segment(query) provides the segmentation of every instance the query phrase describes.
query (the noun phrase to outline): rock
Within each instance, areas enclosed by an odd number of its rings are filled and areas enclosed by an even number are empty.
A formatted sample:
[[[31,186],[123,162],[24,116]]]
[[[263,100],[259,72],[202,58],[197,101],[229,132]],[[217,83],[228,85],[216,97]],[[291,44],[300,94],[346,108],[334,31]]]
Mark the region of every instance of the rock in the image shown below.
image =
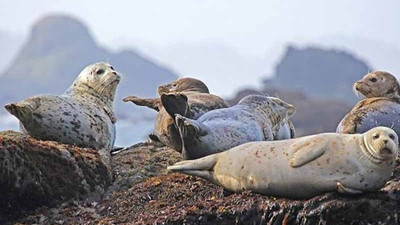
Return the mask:
[[[114,156],[114,175],[117,183],[126,181],[125,185],[114,185],[114,191],[109,193],[104,199],[94,204],[89,200],[64,204],[54,209],[43,207],[34,214],[20,220],[22,224],[42,223],[47,224],[53,224],[57,221],[62,221],[66,224],[116,224],[120,223],[139,224],[260,224],[400,224],[400,170],[399,161],[393,176],[386,187],[379,192],[352,196],[345,196],[334,193],[330,193],[302,201],[282,198],[278,199],[249,192],[237,194],[228,193],[221,188],[202,179],[179,174],[166,174],[164,164],[171,164],[180,159],[180,156],[170,149],[152,144],[137,144],[123,154]]]
[[[109,166],[103,164],[97,151],[90,149],[61,144],[55,142],[45,141],[39,141],[23,134],[11,131],[0,132],[0,223],[20,215],[41,206],[53,206],[58,203],[71,199],[83,199],[89,195],[93,198],[100,199],[100,195],[104,193],[106,188],[111,182],[112,178],[109,170]]]

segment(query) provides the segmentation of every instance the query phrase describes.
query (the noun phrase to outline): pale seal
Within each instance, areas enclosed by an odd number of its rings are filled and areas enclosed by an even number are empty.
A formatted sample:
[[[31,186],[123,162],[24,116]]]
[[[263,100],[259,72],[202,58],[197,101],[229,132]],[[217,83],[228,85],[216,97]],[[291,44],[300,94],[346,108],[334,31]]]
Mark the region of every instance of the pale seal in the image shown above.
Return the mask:
[[[367,131],[374,127],[381,126],[389,127],[396,131],[397,134],[400,135],[400,107],[399,84],[394,76],[389,73],[381,71],[375,71],[366,75],[359,81],[354,84],[355,91],[359,92],[367,98],[357,103],[353,108],[339,123],[336,131],[340,133],[362,133]]]
[[[277,98],[260,95],[249,95],[240,100],[238,104],[229,108],[219,109],[207,112],[196,120],[187,118],[180,115],[176,115],[176,121],[182,140],[183,145],[182,154],[185,159],[194,159],[224,151],[241,144],[253,141],[269,141],[281,139],[294,138],[294,129],[289,119],[295,112],[295,107]]]
[[[85,147],[93,148],[104,151],[106,155],[113,147],[116,136],[115,126],[116,118],[112,106],[117,86],[120,80],[120,76],[109,63],[99,62],[90,65],[83,69],[77,78],[65,93],[61,95],[38,95],[17,103],[13,103],[5,105],[5,109],[19,119],[22,132],[40,140],[48,140]]]
[[[137,105],[147,107],[158,111],[154,124],[155,130],[154,132],[158,140],[164,144],[180,152],[182,148],[181,139],[178,131],[174,123],[174,118],[175,114],[180,114],[190,118],[196,119],[197,118],[206,112],[216,109],[229,107],[229,105],[226,101],[219,97],[209,93],[209,90],[203,82],[197,79],[191,78],[181,78],[168,84],[162,85],[158,87],[159,98],[147,99],[139,98],[135,96],[130,96],[123,99],[126,102],[130,101]]]
[[[183,161],[167,168],[170,170],[201,177],[221,186],[230,191],[239,192],[245,190],[251,190],[261,194],[299,199],[309,198],[320,194],[336,191],[340,193],[353,194],[376,191],[383,187],[393,172],[398,151],[398,136],[392,129],[384,127],[378,127],[362,134],[344,134],[328,133],[286,140],[267,142],[255,142],[244,144],[227,151],[195,160]]]
[[[353,87],[355,91],[360,93],[367,98],[380,97],[386,97],[391,98],[395,96],[400,96],[400,86],[396,78],[391,74],[387,72],[381,71],[374,71],[366,75],[360,80],[355,83]]]

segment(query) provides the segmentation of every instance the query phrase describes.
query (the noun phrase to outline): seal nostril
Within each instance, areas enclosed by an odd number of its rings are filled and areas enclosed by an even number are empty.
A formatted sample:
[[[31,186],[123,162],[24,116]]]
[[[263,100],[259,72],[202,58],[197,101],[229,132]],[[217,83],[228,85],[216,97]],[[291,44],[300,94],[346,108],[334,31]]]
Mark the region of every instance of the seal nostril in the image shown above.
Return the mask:
[[[112,72],[112,74],[117,75],[117,73],[116,72]]]
[[[388,142],[388,140],[385,139],[384,142],[386,145]]]

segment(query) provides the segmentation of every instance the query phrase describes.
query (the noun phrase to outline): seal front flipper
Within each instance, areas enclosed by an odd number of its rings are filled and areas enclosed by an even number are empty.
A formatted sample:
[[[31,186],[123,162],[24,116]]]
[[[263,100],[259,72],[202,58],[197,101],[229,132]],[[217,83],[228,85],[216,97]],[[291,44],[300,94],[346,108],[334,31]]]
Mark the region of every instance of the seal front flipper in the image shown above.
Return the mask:
[[[174,93],[170,94],[162,94],[161,97],[161,101],[163,106],[169,115],[173,118],[177,114],[187,117],[191,117],[192,114],[189,107],[188,100],[187,96],[183,94],[179,93]]]
[[[159,98],[149,99],[145,99],[134,96],[129,96],[125,98],[124,97],[123,101],[126,102],[130,101],[135,104],[139,106],[145,106],[149,108],[153,109],[157,111],[159,111],[161,106],[161,101]]]
[[[318,140],[307,140],[306,142],[302,144],[292,156],[289,163],[291,167],[299,167],[304,165],[318,158],[324,154],[326,150],[326,143],[323,142]]]
[[[214,154],[195,160],[190,160],[182,161],[177,163],[172,166],[170,166],[166,169],[173,171],[173,172],[177,172],[189,175],[198,176],[217,184],[219,183],[215,180],[213,171],[214,167],[218,160],[218,155],[220,154]]]
[[[336,185],[337,192],[341,193],[342,194],[359,194],[363,193],[363,191],[351,188],[345,187],[339,182],[337,182]]]

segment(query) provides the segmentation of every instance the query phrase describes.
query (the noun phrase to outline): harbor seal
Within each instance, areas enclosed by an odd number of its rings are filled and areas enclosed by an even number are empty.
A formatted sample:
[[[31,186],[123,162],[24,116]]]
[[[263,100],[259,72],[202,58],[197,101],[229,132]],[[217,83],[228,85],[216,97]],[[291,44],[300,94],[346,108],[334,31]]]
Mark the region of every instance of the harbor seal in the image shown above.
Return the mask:
[[[116,136],[115,126],[116,118],[112,106],[117,86],[120,81],[120,76],[109,63],[99,62],[90,65],[83,69],[77,78],[65,93],[61,95],[38,95],[17,103],[11,103],[4,106],[6,110],[20,121],[20,127],[22,132],[40,140],[45,140],[56,141],[62,143],[76,145],[80,147],[86,147],[93,148],[104,151],[103,154],[108,154],[113,147]]]
[[[344,117],[339,123],[336,130],[337,133],[346,133],[350,134],[357,133],[362,133],[367,131],[375,127],[379,126],[383,126],[391,128],[396,131],[397,134],[400,135],[400,103],[398,98],[392,98],[380,97],[378,98],[368,98],[361,101],[357,103],[349,113],[344,116]]]
[[[400,95],[400,86],[396,78],[391,74],[387,72],[383,71],[374,71],[366,75],[360,80],[355,83],[353,87],[355,91],[360,93],[367,98],[380,97],[386,97],[391,98],[396,96],[399,97]]]
[[[294,128],[288,124],[290,118],[295,112],[295,107],[275,97],[269,97],[262,95],[249,95],[240,100],[238,104],[229,108],[217,109],[204,114],[196,120],[187,118],[180,115],[176,115],[176,123],[181,136],[183,145],[182,152],[184,159],[194,159],[221,152],[244,143],[255,141],[269,141],[290,138],[294,135]]]
[[[359,81],[354,84],[354,89],[366,97],[366,99],[362,100],[356,104],[353,108],[338,124],[336,132],[341,133],[362,133],[367,131],[374,127],[381,126],[389,127],[396,131],[397,134],[400,135],[400,101],[399,90],[400,92],[399,84],[394,76],[389,73],[382,71],[375,71],[366,75]]]
[[[126,102],[131,102],[139,106],[145,106],[157,111],[158,113],[156,117],[154,126],[155,128],[154,133],[156,137],[151,138],[158,140],[164,144],[180,152],[182,149],[181,139],[174,123],[175,122],[174,118],[175,114],[179,114],[189,118],[196,119],[206,112],[216,109],[229,107],[229,105],[226,101],[219,97],[210,93],[208,87],[200,80],[192,78],[182,78],[165,85],[159,86],[157,91],[159,95],[159,98],[145,99],[134,96],[130,96],[123,99]]]
[[[179,162],[172,166],[168,167],[169,170],[195,176],[201,177],[234,192],[239,192],[245,190],[251,190],[261,194],[298,199],[309,198],[321,194],[335,191],[346,194],[355,194],[376,191],[383,187],[393,172],[398,151],[398,136],[392,129],[384,127],[378,127],[362,134],[347,134],[327,133],[286,140],[267,142],[254,142],[241,145],[227,151],[199,159]]]

